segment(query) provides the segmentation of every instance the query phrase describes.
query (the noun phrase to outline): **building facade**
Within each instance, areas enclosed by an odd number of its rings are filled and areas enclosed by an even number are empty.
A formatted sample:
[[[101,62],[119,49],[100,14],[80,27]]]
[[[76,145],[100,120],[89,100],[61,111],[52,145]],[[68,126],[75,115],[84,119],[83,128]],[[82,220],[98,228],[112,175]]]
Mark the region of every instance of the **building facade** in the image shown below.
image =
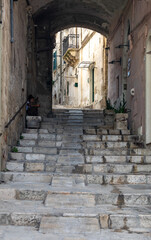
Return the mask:
[[[58,104],[69,105],[75,107],[87,107],[103,109],[105,108],[105,100],[107,93],[107,67],[106,63],[107,59],[107,54],[105,50],[106,44],[106,38],[100,34],[94,31],[83,28],[71,28],[62,31],[56,34],[56,46],[53,53],[54,57],[53,66],[53,103]]]
[[[151,81],[151,75],[150,71],[151,61],[150,53],[151,49],[151,1],[137,1],[133,0],[128,2],[127,6],[120,17],[117,17],[112,25],[110,30],[110,34],[108,39],[109,55],[109,80],[108,97],[111,99],[112,103],[120,98],[124,92],[127,102],[127,108],[129,111],[129,123],[130,127],[134,133],[139,134],[143,136],[146,143],[147,144],[151,143],[151,112],[150,105],[151,101],[150,97]]]

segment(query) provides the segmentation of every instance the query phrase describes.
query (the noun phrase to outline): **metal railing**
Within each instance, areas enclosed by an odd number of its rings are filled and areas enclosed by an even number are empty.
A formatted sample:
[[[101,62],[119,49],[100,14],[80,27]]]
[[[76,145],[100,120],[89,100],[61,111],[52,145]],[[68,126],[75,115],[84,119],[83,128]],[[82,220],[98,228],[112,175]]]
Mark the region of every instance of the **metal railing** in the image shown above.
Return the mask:
[[[7,129],[15,119],[17,116],[21,111],[26,104],[27,103],[27,99],[26,101],[19,109],[11,119],[5,126],[5,129]],[[0,138],[3,134],[4,133],[0,133]]]
[[[5,126],[5,128],[8,128],[15,119],[17,116],[21,111],[23,109],[27,102],[27,99],[26,101],[19,109],[11,119]]]
[[[78,49],[79,47],[79,34],[69,34],[68,36],[64,38],[63,43],[63,56],[69,48],[71,48]]]

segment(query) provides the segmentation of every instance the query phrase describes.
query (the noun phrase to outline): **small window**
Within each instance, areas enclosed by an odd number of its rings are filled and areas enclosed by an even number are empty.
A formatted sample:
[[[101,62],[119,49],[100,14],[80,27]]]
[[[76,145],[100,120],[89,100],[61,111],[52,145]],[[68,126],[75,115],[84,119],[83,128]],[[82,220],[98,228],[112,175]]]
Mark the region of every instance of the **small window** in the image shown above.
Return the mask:
[[[57,51],[55,51],[53,55],[53,70],[55,71],[57,68]]]

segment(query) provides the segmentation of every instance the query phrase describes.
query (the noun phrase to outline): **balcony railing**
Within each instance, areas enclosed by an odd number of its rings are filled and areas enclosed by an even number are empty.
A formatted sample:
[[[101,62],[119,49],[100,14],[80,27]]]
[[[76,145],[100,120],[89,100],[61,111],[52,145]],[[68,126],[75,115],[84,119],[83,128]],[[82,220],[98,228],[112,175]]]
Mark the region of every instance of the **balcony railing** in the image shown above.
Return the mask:
[[[77,34],[69,34],[63,41],[63,55],[65,55],[65,54],[69,48],[76,49],[80,48],[79,47],[79,35]]]

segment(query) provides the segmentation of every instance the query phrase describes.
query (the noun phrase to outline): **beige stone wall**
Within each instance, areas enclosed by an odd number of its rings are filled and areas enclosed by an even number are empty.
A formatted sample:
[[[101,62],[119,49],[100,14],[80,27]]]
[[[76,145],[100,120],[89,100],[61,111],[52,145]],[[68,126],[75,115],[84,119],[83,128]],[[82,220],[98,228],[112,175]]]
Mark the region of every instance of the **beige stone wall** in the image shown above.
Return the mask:
[[[96,108],[103,109],[105,108],[105,81],[104,70],[105,72],[104,65],[104,37],[100,34],[93,31],[89,30],[82,29],[81,37],[80,56],[80,62],[86,61],[90,62],[94,62],[95,63],[88,68],[84,68],[78,69],[79,74],[78,75],[79,86],[78,90],[79,100],[79,105],[82,106],[88,106],[92,105],[92,108]],[[92,82],[91,75],[91,69],[94,68],[94,102],[92,102],[92,93],[91,84],[92,86],[91,80]]]
[[[146,41],[148,32],[151,28],[151,1],[129,1],[128,5],[121,17],[121,18],[117,20],[116,24],[113,24],[110,34],[109,44],[110,48],[109,55],[109,62],[115,59],[124,58],[131,59],[130,70],[130,76],[124,78],[124,71],[127,75],[127,67],[125,64],[119,65],[120,64],[109,65],[109,91],[108,95],[111,99],[113,103],[116,99],[118,94],[117,91],[117,76],[119,76],[121,83],[126,81],[127,85],[127,108],[131,110],[129,123],[134,132],[138,132],[141,127],[143,128],[143,134],[145,134],[145,71],[145,67],[146,45]],[[130,43],[130,48],[125,57],[125,53],[126,52],[125,48],[117,49],[115,47],[120,44],[124,44],[125,36],[129,19],[131,28],[129,37]],[[131,96],[130,91],[133,87],[135,90],[135,96]]]
[[[1,131],[3,135],[1,139],[2,151],[2,162],[3,168],[8,157],[8,150],[12,144],[16,144],[20,134],[22,131],[24,126],[25,112],[25,107],[23,110],[16,118],[12,124],[10,125],[8,129],[5,129],[5,126],[19,109],[23,104],[26,100],[26,70],[27,58],[26,54],[27,38],[26,34],[27,30],[26,2],[27,1],[20,1],[14,2],[14,43],[10,43],[10,0],[4,0],[2,5],[3,5],[2,33],[2,78],[1,83],[2,87],[1,96],[1,104],[2,108],[1,119]]]

